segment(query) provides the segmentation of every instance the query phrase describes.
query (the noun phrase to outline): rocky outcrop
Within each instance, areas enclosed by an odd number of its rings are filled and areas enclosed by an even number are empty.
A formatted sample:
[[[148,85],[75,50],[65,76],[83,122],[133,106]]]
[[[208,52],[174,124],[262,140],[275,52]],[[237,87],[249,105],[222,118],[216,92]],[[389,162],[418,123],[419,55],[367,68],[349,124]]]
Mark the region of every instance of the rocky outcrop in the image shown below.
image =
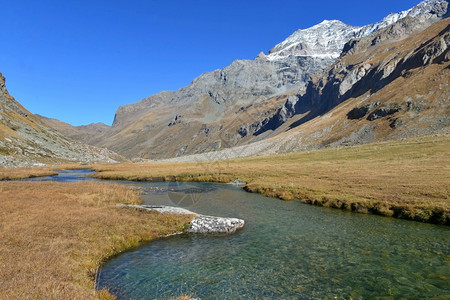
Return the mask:
[[[383,118],[387,116],[392,115],[400,111],[401,109],[398,105],[392,104],[384,107],[378,108],[368,115],[367,120],[372,121],[376,120],[380,118]]]
[[[211,216],[201,215],[180,207],[163,206],[149,205],[118,205],[118,207],[132,208],[140,210],[157,211],[161,213],[165,213],[184,214],[193,215],[194,217],[191,222],[189,227],[186,231],[187,233],[202,234],[231,234],[236,232],[244,227],[245,221],[241,219],[233,218],[228,218]]]
[[[347,113],[347,118],[350,120],[354,120],[361,119],[366,116],[369,111],[380,104],[381,103],[372,103],[374,104],[369,104],[359,107],[355,107]]]

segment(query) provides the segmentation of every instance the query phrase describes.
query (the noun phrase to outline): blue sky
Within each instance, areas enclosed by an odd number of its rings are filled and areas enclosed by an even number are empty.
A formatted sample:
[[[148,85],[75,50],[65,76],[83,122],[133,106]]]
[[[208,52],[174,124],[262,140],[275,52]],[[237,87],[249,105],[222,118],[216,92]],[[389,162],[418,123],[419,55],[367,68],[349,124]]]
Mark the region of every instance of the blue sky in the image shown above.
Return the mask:
[[[296,30],[310,27],[326,19],[338,19],[348,24],[360,26],[378,21],[391,12],[399,12],[418,4],[420,0],[334,1],[274,1],[156,0],[116,0],[103,1],[97,0],[0,0],[1,13],[0,22],[0,72],[5,76],[8,91],[31,112],[62,120],[74,125],[102,122],[110,125],[119,106],[135,102],[163,90],[174,90],[187,85],[201,73],[225,67],[236,59],[253,59],[261,50],[265,53]]]

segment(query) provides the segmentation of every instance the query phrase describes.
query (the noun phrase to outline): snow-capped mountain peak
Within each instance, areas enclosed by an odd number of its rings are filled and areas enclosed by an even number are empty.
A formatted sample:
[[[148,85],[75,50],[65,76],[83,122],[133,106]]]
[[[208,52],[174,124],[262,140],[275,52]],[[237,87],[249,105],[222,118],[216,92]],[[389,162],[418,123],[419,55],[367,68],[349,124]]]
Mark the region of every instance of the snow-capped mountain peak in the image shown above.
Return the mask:
[[[316,25],[306,29],[296,31],[284,41],[280,43],[270,50],[267,56],[267,59],[272,60],[278,60],[291,55],[298,56],[327,57],[336,58],[338,57],[343,46],[350,38],[354,37],[354,33],[358,31],[359,27],[351,26],[337,20],[324,20],[324,21]]]
[[[266,58],[270,61],[284,59],[289,56],[301,56],[320,57],[335,58],[339,57],[343,47],[350,39],[363,37],[390,25],[407,16],[414,17],[422,16],[428,18],[434,15],[441,17],[447,13],[448,5],[448,0],[426,0],[421,2],[413,8],[397,13],[392,13],[387,16],[378,22],[361,27],[357,27],[345,24],[338,20],[325,20],[318,24],[309,28],[295,31],[293,34],[270,50]]]
[[[380,21],[369,25],[367,25],[361,28],[361,31],[358,35],[358,37],[363,37],[368,35],[378,30],[388,26],[406,17],[417,17],[421,15],[427,18],[431,17],[432,15],[436,15],[439,17],[443,16],[446,13],[448,5],[448,0],[426,0],[421,2],[417,5],[410,9],[397,13],[391,13]]]

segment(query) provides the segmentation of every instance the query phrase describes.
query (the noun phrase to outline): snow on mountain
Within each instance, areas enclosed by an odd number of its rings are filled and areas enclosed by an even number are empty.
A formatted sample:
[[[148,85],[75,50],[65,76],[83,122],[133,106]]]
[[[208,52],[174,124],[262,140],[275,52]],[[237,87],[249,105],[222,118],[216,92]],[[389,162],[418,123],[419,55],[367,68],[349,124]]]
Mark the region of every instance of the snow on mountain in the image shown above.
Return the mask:
[[[271,123],[264,123],[275,112],[284,100],[289,103],[298,97],[291,94],[304,94],[311,76],[333,64],[340,55],[345,44],[353,39],[368,35],[406,16],[420,16],[421,24],[430,24],[446,14],[449,2],[441,0],[428,0],[407,11],[390,15],[377,23],[362,27],[351,26],[337,20],[327,20],[310,28],[296,31],[284,41],[276,46],[265,56],[263,52],[253,60],[237,60],[225,68],[205,73],[193,80],[190,84],[175,91],[156,94],[139,102],[122,106],[117,110],[113,125],[109,131],[95,139],[95,145],[109,148],[129,157],[163,158],[209,151],[235,146],[253,140],[265,139],[264,130],[269,131]],[[345,83],[339,91],[350,88],[353,84]],[[255,135],[256,131],[262,134]]]
[[[426,18],[430,18],[433,15],[440,17],[446,13],[448,5],[448,0],[425,0],[414,7],[408,10],[397,13],[392,13],[387,16],[378,22],[361,27],[351,26],[337,20],[325,20],[321,23],[309,28],[301,30],[300,29],[295,32],[285,40],[270,50],[266,58],[271,61],[281,60],[291,55],[296,56],[324,57],[331,58],[338,58],[345,43],[354,38],[361,38],[390,25],[405,17],[416,17],[422,15]]]
[[[436,15],[441,16],[440,14],[446,12],[448,4],[448,1],[444,0],[426,0],[421,2],[413,8],[397,13],[392,13],[387,16],[380,21],[363,27],[360,30],[358,37],[363,37],[368,35],[378,30],[388,26],[406,17],[416,17],[422,15],[426,18]]]
[[[345,43],[350,39],[356,37],[359,27],[351,26],[337,20],[324,20],[323,22],[307,29],[296,31],[284,41],[277,45],[268,52],[267,59],[272,60],[276,60],[283,59],[290,55],[299,56],[326,57],[335,58],[339,57],[340,52]]]

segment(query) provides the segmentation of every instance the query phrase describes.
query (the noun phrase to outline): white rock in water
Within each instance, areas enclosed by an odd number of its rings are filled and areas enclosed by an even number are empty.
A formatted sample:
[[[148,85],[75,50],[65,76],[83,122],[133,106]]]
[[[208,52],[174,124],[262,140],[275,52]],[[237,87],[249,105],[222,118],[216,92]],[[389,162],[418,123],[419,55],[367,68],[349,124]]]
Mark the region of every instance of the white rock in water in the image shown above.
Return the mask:
[[[244,227],[245,221],[241,219],[235,218],[230,218],[200,215],[196,213],[183,208],[177,207],[168,206],[160,205],[133,205],[119,204],[118,207],[133,208],[143,210],[157,211],[161,213],[166,213],[189,214],[195,216],[191,222],[188,230],[187,231],[188,233],[207,234],[231,234]]]
[[[245,221],[241,219],[233,218],[228,218],[209,216],[200,215],[192,220],[190,227],[187,231],[189,233],[212,234],[231,234],[244,227]]]

